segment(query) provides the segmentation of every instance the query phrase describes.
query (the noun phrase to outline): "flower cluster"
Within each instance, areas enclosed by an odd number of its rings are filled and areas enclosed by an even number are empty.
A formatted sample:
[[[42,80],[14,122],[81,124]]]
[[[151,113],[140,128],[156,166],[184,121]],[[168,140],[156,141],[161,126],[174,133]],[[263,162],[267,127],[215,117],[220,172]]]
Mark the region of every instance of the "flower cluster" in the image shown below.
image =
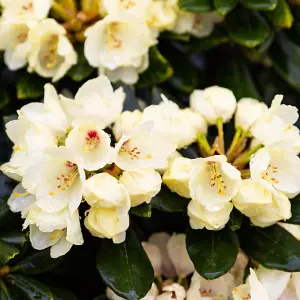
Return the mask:
[[[295,300],[300,299],[300,291],[299,287],[300,279],[300,273],[291,273],[267,269],[259,265],[255,270],[250,267],[250,273],[244,284],[244,280],[245,274],[248,270],[249,258],[240,250],[236,261],[229,272],[215,280],[207,280],[197,273],[187,253],[184,234],[174,234],[170,236],[166,233],[155,233],[149,238],[148,242],[143,243],[144,248],[151,262],[154,269],[156,279],[147,295],[141,300],[218,300],[225,300],[229,299],[238,300]],[[107,288],[107,297],[111,300],[123,300],[111,290]]]
[[[300,160],[298,156],[300,141],[299,131],[293,124],[298,118],[297,108],[291,106],[281,105],[282,96],[276,96],[270,109],[255,99],[241,99],[238,103],[230,90],[216,86],[194,91],[190,97],[191,108],[182,109],[162,95],[162,102],[157,105],[150,105],[142,111],[122,111],[125,95],[122,88],[114,91],[107,77],[103,75],[87,82],[78,90],[74,100],[58,94],[50,83],[45,86],[44,103],[31,103],[18,110],[18,119],[6,124],[7,134],[14,144],[12,156],[9,162],[2,165],[1,170],[9,176],[21,182],[16,188],[8,202],[13,212],[21,212],[25,219],[24,228],[29,226],[31,242],[34,248],[41,249],[52,246],[52,257],[65,254],[73,244],[83,244],[78,210],[82,201],[88,204],[85,214],[84,225],[95,237],[112,239],[116,243],[123,242],[129,223],[129,209],[150,201],[160,192],[162,182],[172,191],[190,200],[187,211],[192,229],[220,230],[225,226],[234,206],[250,219],[255,226],[266,227],[291,216],[290,199],[300,192]],[[223,124],[231,119],[235,111],[236,131],[231,145],[225,154]],[[197,141],[202,157],[194,159],[184,158],[176,150],[183,149]],[[209,125],[217,125],[218,135],[211,146],[206,138]]]
[[[16,70],[28,65],[28,71],[38,73],[41,77],[51,78],[56,81],[63,77],[73,64],[77,64],[77,54],[74,49],[72,43],[77,41],[84,42],[84,53],[89,64],[98,69],[100,74],[104,74],[114,82],[121,80],[129,84],[137,83],[139,73],[144,72],[149,66],[149,48],[157,43],[160,32],[167,30],[179,33],[190,33],[198,37],[209,35],[212,31],[214,24],[221,21],[222,17],[216,13],[195,14],[182,11],[177,7],[177,0],[116,0],[90,1],[93,5],[93,11],[86,14],[80,11],[76,14],[76,8],[71,8],[69,4],[65,7],[52,0],[2,0],[3,11],[0,21],[1,30],[0,39],[0,49],[5,51],[4,61],[11,70]],[[65,23],[61,24],[61,18],[49,18],[48,14],[52,7],[54,17],[57,15],[66,19]],[[74,32],[81,38],[74,41],[72,37]]]

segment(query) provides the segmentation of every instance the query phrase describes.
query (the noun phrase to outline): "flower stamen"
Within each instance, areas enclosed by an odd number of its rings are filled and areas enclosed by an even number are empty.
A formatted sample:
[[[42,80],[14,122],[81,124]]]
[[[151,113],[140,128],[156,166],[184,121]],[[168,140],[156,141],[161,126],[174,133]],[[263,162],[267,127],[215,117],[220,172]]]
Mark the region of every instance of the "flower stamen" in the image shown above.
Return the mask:
[[[85,139],[86,141],[86,143],[84,147],[84,152],[94,152],[97,148],[100,142],[100,138],[98,132],[95,130],[91,130],[89,131],[88,131]]]
[[[107,43],[110,49],[119,48],[122,46],[122,41],[118,39],[116,35],[118,27],[120,23],[118,22],[112,22],[110,25],[109,23],[106,34]]]
[[[218,191],[219,194],[223,196],[224,195],[226,194],[226,186],[223,179],[220,171],[218,167],[216,162],[210,161],[209,160],[208,164],[210,175],[211,187],[216,187]]]

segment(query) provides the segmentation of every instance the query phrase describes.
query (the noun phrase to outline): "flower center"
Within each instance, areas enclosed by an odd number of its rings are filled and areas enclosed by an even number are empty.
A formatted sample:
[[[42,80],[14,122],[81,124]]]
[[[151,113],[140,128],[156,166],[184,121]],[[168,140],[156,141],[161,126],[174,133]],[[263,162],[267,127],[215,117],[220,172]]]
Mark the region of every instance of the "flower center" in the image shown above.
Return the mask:
[[[137,147],[132,147],[134,148],[129,147],[129,140],[127,141],[125,141],[122,146],[120,150],[121,153],[124,153],[130,155],[130,159],[139,159],[140,157],[140,152]]]
[[[33,2],[29,2],[28,4],[22,6],[22,9],[24,12],[33,11]]]
[[[202,20],[200,16],[197,16],[194,22],[193,27],[195,29],[199,29],[199,30],[203,28]]]
[[[22,32],[18,34],[17,39],[18,43],[23,43],[27,40],[28,36],[28,31],[24,31],[26,32]]]
[[[71,187],[76,179],[78,178],[79,174],[78,170],[77,165],[69,161],[68,160],[65,164],[65,165],[67,168],[67,172],[62,173],[57,176],[56,175],[57,187],[56,185],[57,190],[55,191],[50,191],[49,194],[50,196],[54,196],[56,194],[61,191],[64,191]]]
[[[47,44],[47,49],[43,57],[45,64],[46,68],[50,69],[57,65],[57,54],[58,44],[59,38],[57,34],[52,34]]]
[[[64,230],[56,230],[52,232],[50,236],[50,239],[53,240],[57,238],[62,234]]]
[[[95,130],[89,130],[86,135],[85,140],[86,142],[84,148],[84,152],[94,152],[97,148],[97,147],[100,142],[100,138],[98,132]]]
[[[112,22],[112,23],[108,25],[106,33],[106,37],[107,43],[110,49],[114,49],[119,48],[122,46],[122,42],[121,40],[117,38],[117,34],[118,28],[120,23],[118,22]]]
[[[279,182],[274,176],[274,174],[276,174],[278,170],[278,167],[274,166],[273,166],[270,164],[269,164],[266,172],[262,172],[261,175],[262,178],[268,182],[272,184],[278,184]]]
[[[226,194],[226,186],[223,179],[220,171],[216,162],[209,162],[207,163],[209,168],[210,176],[211,187],[215,187],[220,195],[222,196]]]
[[[121,4],[123,8],[128,9],[135,6],[136,4],[137,3],[133,0],[120,0],[120,4]]]

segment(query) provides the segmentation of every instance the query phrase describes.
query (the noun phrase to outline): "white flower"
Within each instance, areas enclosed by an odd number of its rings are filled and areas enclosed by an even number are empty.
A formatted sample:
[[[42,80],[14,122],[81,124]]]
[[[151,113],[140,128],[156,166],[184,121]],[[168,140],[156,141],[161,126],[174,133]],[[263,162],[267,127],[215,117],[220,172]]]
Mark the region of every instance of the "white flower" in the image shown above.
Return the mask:
[[[1,4],[4,8],[2,18],[7,19],[11,19],[15,18],[16,19],[25,20],[29,22],[40,20],[46,18],[48,14],[52,4],[52,0],[12,0],[14,1],[6,0],[2,0]]]
[[[38,160],[28,168],[25,171],[22,183],[24,187],[29,192],[36,195],[37,201],[37,206],[49,213],[59,211],[68,206],[71,212],[74,212],[78,207],[82,199],[83,189],[83,184],[85,180],[85,173],[80,167],[76,165],[74,157],[68,149],[64,147],[60,147],[55,149],[49,149],[42,158]]]
[[[85,55],[90,65],[94,67],[98,67],[101,66],[113,70],[119,67],[129,67],[127,66],[137,67],[141,65],[142,58],[148,51],[150,46],[154,45],[156,42],[150,30],[144,22],[144,21],[131,15],[123,14],[119,15],[109,15],[96,23],[85,31],[86,38],[85,45]]]
[[[84,189],[83,193],[85,199],[90,206],[97,208],[106,208],[123,207],[129,210],[130,206],[130,200],[128,192],[124,186],[118,182],[116,178],[112,176],[107,173],[101,173],[94,175],[87,180],[84,185]]]
[[[107,238],[112,239],[114,243],[123,243],[126,237],[126,231],[129,226],[129,216],[128,211],[130,207],[123,206],[119,207],[102,208],[91,207],[84,221],[84,225],[90,232],[93,236],[101,238]]]
[[[113,83],[120,81],[121,81],[129,85],[133,85],[137,82],[139,78],[139,74],[142,73],[148,68],[149,64],[149,57],[148,53],[147,53],[131,65],[127,66],[121,66],[114,69],[105,68],[103,65],[98,68],[99,74],[103,74],[107,76]]]
[[[146,11],[147,9],[151,1],[152,0],[102,0],[102,4],[103,8],[108,14],[121,15],[125,14],[129,14],[135,17],[137,16],[141,18],[145,17]]]
[[[177,283],[173,283],[173,284],[165,286],[162,290],[163,292],[162,294],[156,297],[156,300],[170,300],[174,299],[173,296],[174,295],[175,295],[175,299],[180,300],[184,300],[186,297],[186,292],[183,286],[182,286]]]
[[[190,219],[190,226],[194,229],[201,229],[205,228],[209,230],[219,230],[223,228],[229,220],[230,216],[233,206],[230,202],[224,204],[223,208],[219,210],[215,211],[209,211],[196,200],[192,199],[189,203],[188,208],[188,215]]]
[[[271,300],[268,295],[267,291],[266,290],[258,279],[253,269],[250,269],[250,275],[248,278],[248,283],[241,285],[238,287],[234,288],[232,293],[233,295],[234,300],[243,300],[249,298],[247,299],[256,300]]]
[[[177,144],[177,148],[182,148],[192,143],[196,140],[198,133],[207,133],[207,126],[205,122],[202,117],[195,114],[189,110],[181,110],[175,102],[169,101],[166,97],[162,95],[164,101],[157,105],[153,105],[149,106],[144,109],[143,114],[142,121],[154,121],[154,130],[159,131],[166,133],[171,136]]]
[[[116,156],[114,161],[121,169],[131,171],[140,168],[163,168],[167,163],[167,158],[176,150],[176,145],[168,135],[153,130],[153,123],[148,121],[148,122],[138,125],[127,134],[123,135],[119,142],[116,144],[115,149]]]
[[[190,99],[190,105],[193,110],[198,113],[202,115],[206,119],[208,123],[212,125],[216,124],[217,118],[222,118],[222,122],[228,122],[232,117],[235,111],[236,107],[236,99],[233,93],[228,89],[217,86],[213,86],[202,90],[196,90],[191,94]]]
[[[261,184],[257,182],[248,179],[243,181],[238,193],[232,200],[234,206],[244,214],[250,218],[253,224],[260,227],[264,227],[272,225],[281,220],[285,220],[291,218],[291,205],[289,199],[283,193],[271,191]]]
[[[258,118],[251,127],[251,133],[258,141],[266,146],[269,146],[275,143],[281,142],[289,132],[291,130],[292,126],[297,120],[299,116],[298,114],[298,110],[295,106],[283,105],[281,104],[283,97],[282,95],[276,95],[269,110]],[[290,147],[287,144],[286,147]]]
[[[176,10],[177,12],[176,23],[175,21],[174,27],[170,30],[172,31],[179,34],[189,33],[192,31],[194,24],[196,16],[195,14],[183,11],[177,8]],[[177,1],[174,1],[176,6],[177,6]]]
[[[114,135],[117,141],[119,141],[122,136],[122,135],[127,133],[135,127],[140,121],[142,117],[142,112],[138,110],[133,110],[135,111],[126,111],[122,112],[116,121],[112,129]]]
[[[190,198],[189,182],[190,180],[190,173],[192,169],[192,160],[187,158],[181,157],[177,157],[169,164],[168,168],[164,174],[163,177],[163,181],[168,187],[171,191],[175,192],[179,195],[186,198]]]
[[[3,20],[3,18],[0,22],[1,31],[0,34],[0,50],[5,51],[4,56],[4,61],[10,70],[15,70],[19,69],[23,67],[27,64],[27,59],[30,49],[31,45],[28,39],[28,35],[30,28],[28,24],[24,21],[18,20]]]
[[[193,167],[190,176],[190,182],[189,186],[191,198],[197,201],[207,210],[216,211],[222,209],[237,193],[242,181],[240,172],[230,164],[226,162],[226,156],[222,155],[216,155],[205,158],[199,158],[192,161]]]
[[[187,251],[186,242],[186,235],[184,234],[173,234],[168,241],[167,245],[167,249],[169,257],[170,258],[175,269],[177,275],[183,278],[187,277],[190,274],[195,270],[194,266],[191,260]]]
[[[154,270],[154,275],[156,276],[160,276],[162,273],[162,255],[161,251],[159,247],[153,244],[147,242],[143,242],[142,244],[145,251],[146,252],[149,259]]]
[[[162,168],[157,169],[158,172],[162,175],[164,174],[171,165],[174,160],[179,157],[183,157],[182,156],[179,151],[174,151],[169,157],[167,162],[165,166]]]
[[[251,179],[259,182],[269,189],[274,191],[275,189],[280,191],[284,193],[288,196],[293,197],[300,192],[300,160],[298,156],[291,150],[283,148],[269,148],[265,147],[257,151],[250,161],[250,165]]]
[[[235,115],[235,127],[240,127],[244,130],[248,130],[251,126],[262,114],[266,112],[268,108],[267,108],[266,104],[255,99],[249,98],[243,98],[238,101],[237,105],[237,109]]]
[[[162,181],[159,173],[153,169],[140,169],[142,170],[128,171],[124,171],[118,181],[123,184],[127,190],[129,194],[131,203],[131,207],[137,206],[143,203],[150,203],[151,199],[160,191]]]
[[[88,119],[78,119],[74,120],[72,124],[73,128],[70,132],[65,142],[66,147],[70,149],[74,154],[79,163],[81,168],[88,170],[88,171],[97,170],[104,167],[110,161],[111,155],[110,138],[108,134],[103,131],[104,126],[103,123],[96,120]]]
[[[62,78],[71,67],[73,65],[77,63],[77,55],[71,43],[66,36],[66,32],[63,26],[58,23],[53,19],[46,19],[41,21],[38,25],[29,32],[28,39],[32,45],[29,55],[29,71],[38,73],[41,77],[52,78],[53,83],[54,82]]]
[[[191,283],[189,288],[187,292],[187,300],[203,300],[224,299],[228,299],[232,291],[232,287],[234,286],[234,277],[228,273],[222,276],[217,279],[208,281],[202,277],[195,271],[191,279]]]
[[[299,300],[300,298],[300,273],[298,272],[296,273],[291,273],[291,277],[289,282],[287,286],[282,294],[278,299],[279,300]]]
[[[152,27],[160,31],[168,30],[172,30],[174,28],[176,21],[177,16],[176,5],[176,1],[172,0],[152,0],[149,6],[148,7],[146,17],[148,26]]]
[[[112,123],[118,118],[122,111],[125,98],[125,94],[122,87],[114,91],[109,80],[106,76],[102,75],[98,77],[90,80],[83,84],[75,96],[75,100],[70,99],[60,96],[62,100],[62,104],[70,119],[81,118],[90,118],[97,119],[105,124],[105,126],[109,126]]]

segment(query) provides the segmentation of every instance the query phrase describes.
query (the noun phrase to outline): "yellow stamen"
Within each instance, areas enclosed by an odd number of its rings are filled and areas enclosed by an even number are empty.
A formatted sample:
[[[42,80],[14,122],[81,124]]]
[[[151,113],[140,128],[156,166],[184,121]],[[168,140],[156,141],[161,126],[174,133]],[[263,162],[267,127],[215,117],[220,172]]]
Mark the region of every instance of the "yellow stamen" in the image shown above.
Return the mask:
[[[23,150],[20,146],[14,145],[13,148],[13,150],[18,151],[22,151]]]
[[[123,7],[123,8],[128,9],[135,6],[136,4],[136,2],[132,0],[120,0],[120,2]]]
[[[267,172],[262,172],[261,176],[262,176],[263,179],[272,184],[277,184],[280,182],[275,178],[271,178],[268,174]]]
[[[118,27],[120,23],[118,22],[111,22],[113,23],[109,24],[107,29],[106,36],[107,43],[110,49],[119,48],[122,46],[122,41],[118,39],[116,35]]]
[[[55,239],[60,236],[63,232],[63,230],[56,230],[50,235],[50,239],[53,239],[51,240]]]
[[[17,197],[26,196],[30,194],[29,192],[20,193],[14,192],[14,196]]]
[[[57,54],[58,44],[59,38],[57,34],[53,34],[48,42],[48,47],[46,52],[43,58],[45,62],[46,68],[50,69],[57,65]]]
[[[217,164],[216,162],[211,162],[211,160],[208,164],[210,175],[211,187],[216,187],[218,191],[219,195],[224,196],[226,193],[226,186],[223,179]]]

